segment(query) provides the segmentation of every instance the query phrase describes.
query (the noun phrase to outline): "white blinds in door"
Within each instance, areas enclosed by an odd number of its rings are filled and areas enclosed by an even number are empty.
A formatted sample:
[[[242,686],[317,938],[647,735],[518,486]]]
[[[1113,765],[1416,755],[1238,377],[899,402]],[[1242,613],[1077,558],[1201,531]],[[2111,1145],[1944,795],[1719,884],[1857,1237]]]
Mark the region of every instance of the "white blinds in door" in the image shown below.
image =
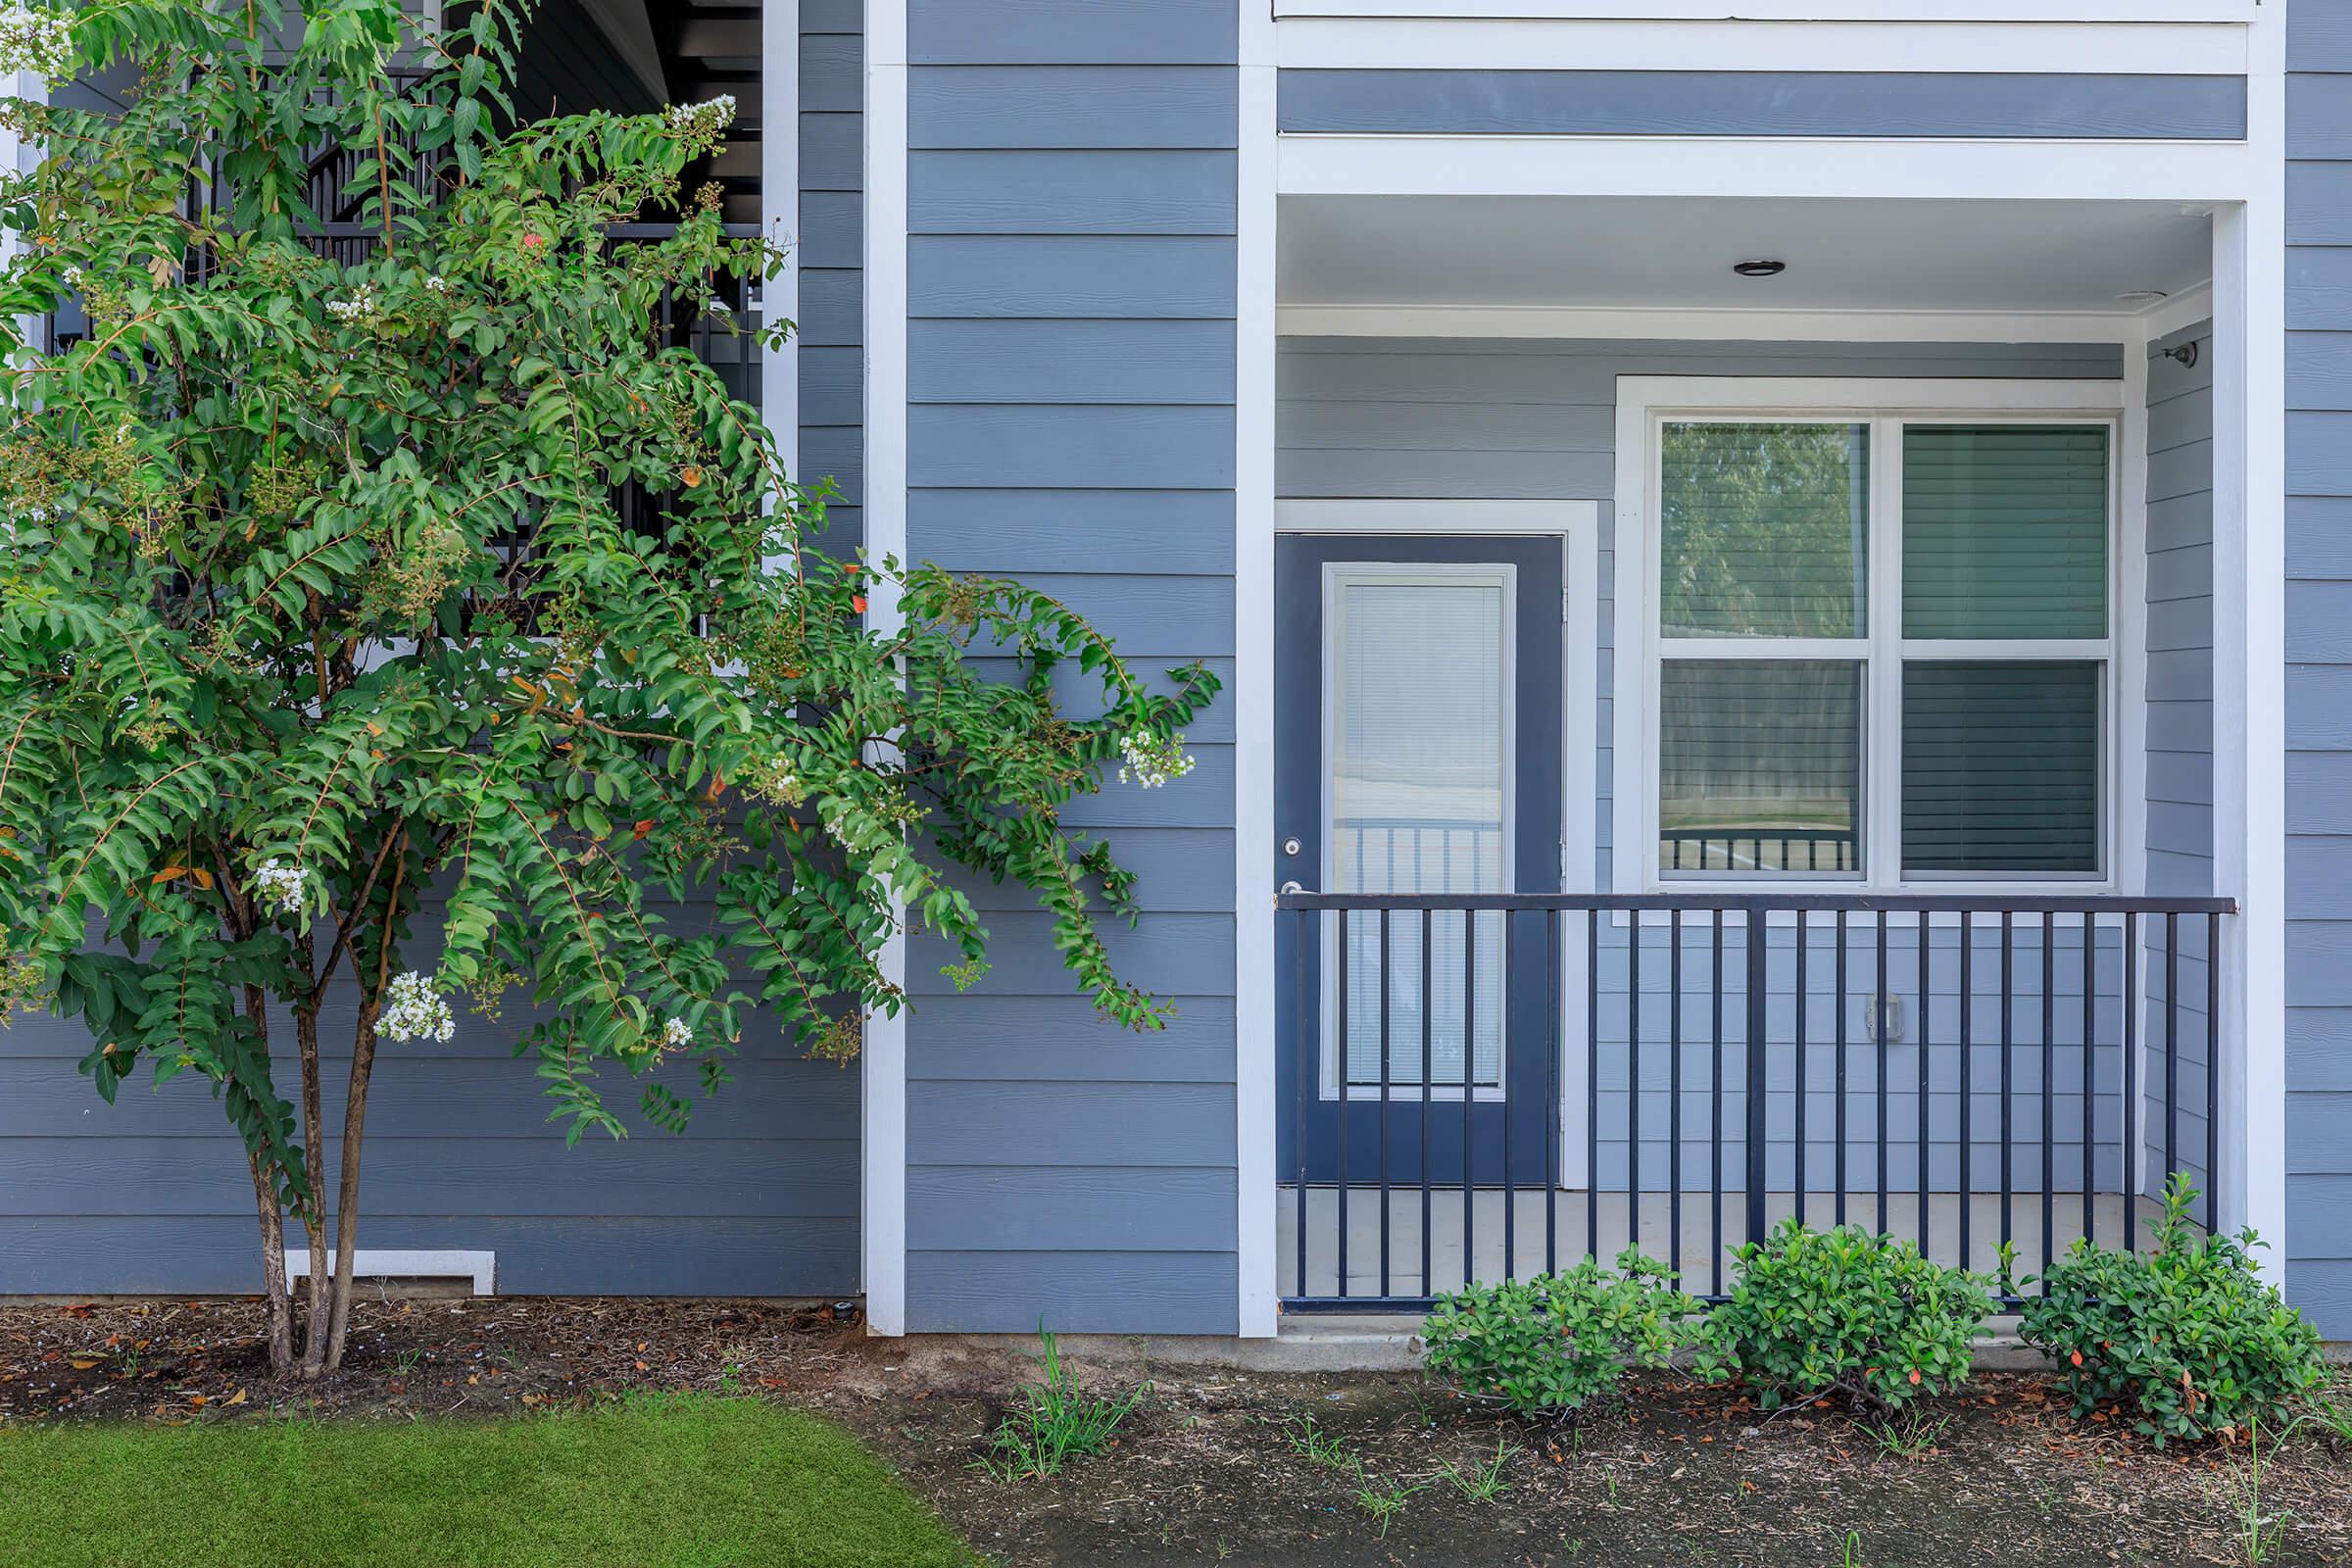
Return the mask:
[[[1511,756],[1512,572],[1507,565],[1457,567],[1349,564],[1328,567],[1326,698],[1331,886],[1336,893],[1446,894],[1506,891]],[[1348,916],[1347,1058],[1350,1086],[1380,1085],[1381,972],[1389,973],[1390,1082],[1420,1084],[1424,1012],[1428,1016],[1431,1083],[1462,1086],[1466,1057],[1474,1088],[1500,1082],[1501,916],[1481,914],[1470,924],[1476,951],[1465,954],[1465,917],[1442,912],[1431,920],[1426,997],[1421,921],[1414,915],[1391,914],[1385,966],[1379,914]]]

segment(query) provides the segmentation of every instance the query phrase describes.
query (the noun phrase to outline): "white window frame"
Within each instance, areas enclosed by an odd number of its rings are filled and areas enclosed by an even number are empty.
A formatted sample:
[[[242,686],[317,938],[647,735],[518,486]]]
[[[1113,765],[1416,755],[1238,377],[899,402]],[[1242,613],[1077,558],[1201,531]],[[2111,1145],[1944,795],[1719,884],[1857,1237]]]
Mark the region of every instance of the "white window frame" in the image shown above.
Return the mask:
[[[1616,599],[1614,883],[1619,892],[1876,891],[1961,894],[2037,888],[2074,894],[2124,891],[2126,797],[2136,771],[2126,763],[2144,727],[2126,718],[2145,702],[2138,666],[2144,610],[2133,604],[2125,564],[2144,548],[2144,522],[2124,482],[2132,440],[2123,381],[1628,377],[1618,381]],[[1665,422],[1696,419],[1867,422],[1873,431],[1868,636],[1854,639],[1668,638],[1660,634],[1659,430]],[[1976,422],[2103,424],[2109,429],[2108,635],[2101,639],[1995,640],[1905,639],[1899,624],[1901,504],[1900,427],[1906,423]],[[1661,873],[1656,863],[1660,738],[1657,718],[1662,663],[1667,659],[1749,660],[1776,658],[1864,660],[1862,870],[1856,877],[1826,873],[1726,876]],[[1905,661],[1945,659],[2095,660],[2102,662],[2099,869],[2095,874],[2026,872],[1996,876],[1934,873],[1904,877],[1900,865],[1901,670]]]
[[[1514,563],[1367,562],[1325,562],[1320,586],[1323,633],[1319,656],[1320,745],[1318,829],[1326,884],[1337,861],[1334,767],[1339,742],[1338,654],[1345,618],[1342,593],[1347,587],[1376,583],[1418,585],[1456,584],[1496,587],[1501,593],[1499,724],[1501,781],[1499,887],[1486,891],[1516,892],[1518,722],[1518,568]],[[1320,1097],[1327,1102],[1339,1099],[1342,1070],[1336,1029],[1339,1006],[1337,950],[1344,917],[1323,921],[1320,1050]],[[1508,1076],[1509,973],[1506,938],[1496,968],[1497,1079],[1489,1085],[1475,1080],[1475,1040],[1464,1038],[1464,1080],[1475,1102],[1500,1102],[1505,1099]],[[1347,1086],[1349,1101],[1378,1102],[1385,1096],[1382,1084],[1374,1082]],[[1385,1098],[1395,1102],[1417,1102],[1425,1098],[1420,1085],[1389,1084]],[[1434,1102],[1459,1102],[1462,1087],[1432,1084],[1425,1097]],[[1476,941],[1476,916],[1465,940]]]

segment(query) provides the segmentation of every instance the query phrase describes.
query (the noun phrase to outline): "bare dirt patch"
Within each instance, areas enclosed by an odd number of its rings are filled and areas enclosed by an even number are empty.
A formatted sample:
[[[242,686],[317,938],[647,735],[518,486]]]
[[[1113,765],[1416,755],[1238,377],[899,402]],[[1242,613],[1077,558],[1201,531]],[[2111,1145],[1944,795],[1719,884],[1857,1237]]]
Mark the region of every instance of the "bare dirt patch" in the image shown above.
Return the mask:
[[[2159,1452],[2109,1423],[2076,1423],[2042,1378],[1990,1374],[1929,1412],[1925,1452],[1904,1458],[1850,1416],[1821,1409],[1763,1416],[1743,1394],[1653,1379],[1634,1399],[1572,1430],[1531,1426],[1462,1403],[1411,1374],[1258,1375],[1220,1369],[1079,1363],[1081,1381],[1109,1391],[1155,1384],[1111,1451],[1048,1482],[998,1484],[971,1463],[1030,1364],[1017,1354],[954,1341],[869,1342],[848,1312],[760,1302],[510,1298],[379,1300],[357,1306],[347,1368],[316,1385],[280,1385],[268,1378],[255,1303],[226,1301],[0,1308],[0,1421],[122,1418],[193,1423],[307,1415],[367,1419],[514,1414],[648,1389],[731,1389],[817,1409],[859,1433],[988,1559],[1007,1564],[1555,1565],[1941,1565],[1973,1560],[2063,1565],[2241,1563],[2250,1462],[2242,1446]],[[2284,1525],[2272,1562],[2352,1563],[2352,1455],[2304,1431],[2262,1458],[2262,1514]]]

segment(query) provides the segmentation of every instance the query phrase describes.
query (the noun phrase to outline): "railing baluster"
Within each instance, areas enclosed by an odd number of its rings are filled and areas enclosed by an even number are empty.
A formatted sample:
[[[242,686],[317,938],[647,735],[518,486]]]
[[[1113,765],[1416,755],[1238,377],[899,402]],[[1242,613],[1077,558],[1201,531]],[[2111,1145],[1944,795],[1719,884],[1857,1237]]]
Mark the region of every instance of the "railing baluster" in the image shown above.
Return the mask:
[[[2206,1226],[2209,1236],[2217,1230],[2222,1171],[2219,1159],[2219,1057],[2217,1022],[2220,1010],[2220,977],[2219,915],[2206,913],[2206,1017],[2204,1035],[2206,1061],[2206,1162],[2205,1167]]]
[[[1669,1010],[1670,1031],[1669,1181],[1669,1266],[1679,1271],[1682,1266],[1682,1020],[1683,910],[1678,906],[1671,913],[1670,1000]]]
[[[1501,1132],[1504,1280],[1515,1279],[1515,1222],[1516,1173],[1512,1155],[1512,1128],[1514,1105],[1510,1085],[1508,1039],[1508,986],[1500,978],[1509,973],[1508,956],[1512,937],[1513,916],[1507,912],[1500,915],[1501,939],[1498,949],[1498,1079],[1501,1089]]]
[[[1391,1243],[1390,1140],[1392,1090],[1391,1052],[1391,991],[1393,980],[1390,910],[1379,910],[1379,1042],[1380,1060],[1377,1140],[1379,1162],[1380,1219],[1379,1240],[1380,1297],[1391,1297]]]
[[[1768,1228],[1767,1191],[1768,1159],[1768,1031],[1767,944],[1762,940],[1764,916],[1761,910],[1749,909],[1743,917],[1743,947],[1745,973],[1744,1106],[1746,1241],[1761,1243]]]
[[[2179,1086],[2178,952],[2178,917],[2168,912],[2165,919],[2165,1153],[2163,1180],[2167,1186],[2179,1170],[2178,1144],[2180,1102]]]
[[[1973,923],[1970,911],[1964,908],[1960,913],[1958,957],[1960,1100],[1959,1110],[1960,1178],[1958,1184],[1959,1267],[1970,1268],[1973,1225],[1973,1145],[1972,1130],[1973,1079],[1973,988],[1972,965]]]
[[[2082,1174],[2083,1237],[2095,1246],[2095,1113],[2096,1082],[2094,1042],[2096,1029],[2096,917],[2086,912],[2082,917],[2082,991],[2083,995],[2082,1089]],[[2045,1296],[2049,1290],[2047,1279],[2042,1282]]]
[[[1588,1256],[1598,1260],[1599,1120],[1598,1072],[1601,1055],[1599,1033],[1600,979],[1598,930],[1603,913],[1596,908],[1587,911],[1588,953],[1587,1110],[1588,1162],[1586,1168]]]
[[[1556,1197],[1560,1160],[1561,1107],[1560,1077],[1561,1070],[1563,984],[1560,968],[1563,960],[1559,915],[1557,907],[1545,909],[1544,962],[1546,977],[1546,1084],[1544,1102],[1545,1150],[1544,1190],[1544,1272],[1549,1275],[1557,1271]]]
[[[1794,1063],[1793,1143],[1794,1211],[1800,1225],[1807,1222],[1807,1116],[1809,1094],[1807,1051],[1807,985],[1808,916],[1800,909],[1793,914],[1793,1052]],[[1764,925],[1768,941],[1769,922]]]
[[[1348,1026],[1351,999],[1348,984],[1348,951],[1353,933],[1352,914],[1346,912],[1339,914],[1335,984],[1337,998],[1335,1007],[1336,1038],[1334,1047],[1338,1092],[1336,1116],[1337,1152],[1336,1177],[1337,1230],[1337,1297],[1348,1297],[1348,1111],[1351,1089],[1352,1072],[1348,1054]]]
[[[1308,1105],[1309,1102],[1308,999],[1311,973],[1310,951],[1318,942],[1325,916],[1301,911],[1294,914],[1293,931],[1295,945],[1294,1116],[1293,1134],[1296,1179],[1295,1289],[1302,1297],[1313,1294],[1308,1279]]]
[[[1835,1224],[1844,1226],[1847,1218],[1847,1051],[1846,1028],[1847,988],[1847,912],[1840,907],[1835,915],[1836,954],[1835,958],[1834,1043],[1836,1054],[1834,1081],[1836,1144],[1834,1165],[1836,1187]]]
[[[1723,1010],[1724,1004],[1723,911],[1720,907],[1710,910],[1711,987],[1711,1072],[1710,1116],[1711,1173],[1711,1295],[1723,1297],[1725,1243],[1723,1228]]]
[[[1464,986],[1461,1071],[1461,1099],[1463,1248],[1462,1270],[1465,1290],[1474,1282],[1475,1215],[1475,1171],[1472,1152],[1475,1087],[1475,913],[1467,906],[1463,910]]]
[[[2011,913],[2005,909],[2000,916],[2001,953],[1999,965],[2000,1036],[1999,1113],[2000,1241],[2003,1246],[2013,1245],[2013,1120],[2014,997],[2013,974],[2014,942]]]
[[[1918,1168],[1917,1208],[1918,1245],[1923,1255],[1930,1254],[1930,1215],[1932,1185],[1931,1102],[1932,944],[1930,911],[1921,910],[1917,916],[1918,985],[1919,998],[1917,1124],[1918,1134],[1916,1153]]]
[[[2054,1047],[2052,1038],[2054,1023],[2054,914],[2045,910],[2042,917],[2041,1112],[2041,1154],[2039,1170],[2041,1205],[2042,1273],[2045,1279],[2054,1256],[2052,1234],[2054,1201]]]
[[[1420,1286],[1422,1295],[1434,1296],[1432,1225],[1432,1166],[1431,1130],[1435,1115],[1433,1054],[1434,994],[1432,984],[1434,964],[1433,910],[1421,909],[1421,1097],[1419,1181],[1420,1189]]]
[[[1894,1230],[1886,1221],[1886,912],[1881,909],[1872,925],[1872,943],[1880,956],[1880,1001],[1870,1023],[1870,1041],[1878,1048],[1872,1055],[1869,1083],[1880,1102],[1880,1150],[1874,1162],[1880,1182],[1880,1213],[1876,1213],[1881,1235]]]
[[[2123,1056],[2119,1188],[2124,1200],[2122,1222],[2127,1252],[2136,1252],[2137,1223],[2138,1152],[2136,1060],[2138,1009],[2138,923],[2136,913],[2126,913],[2123,949],[2125,983],[2123,993]]]
[[[1627,1248],[1638,1248],[1641,1196],[1640,1162],[1641,1051],[1641,957],[1642,943],[1642,913],[1635,910],[1629,922],[1628,1005],[1629,1024],[1627,1123],[1628,1131]]]

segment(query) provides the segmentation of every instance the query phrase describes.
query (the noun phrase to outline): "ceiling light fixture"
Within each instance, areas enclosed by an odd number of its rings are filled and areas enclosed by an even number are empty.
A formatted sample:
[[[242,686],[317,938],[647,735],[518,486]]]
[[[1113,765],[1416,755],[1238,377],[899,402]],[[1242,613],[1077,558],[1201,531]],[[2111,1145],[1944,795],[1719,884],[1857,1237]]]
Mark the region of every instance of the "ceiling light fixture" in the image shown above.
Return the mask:
[[[1739,275],[1749,278],[1763,278],[1777,275],[1786,270],[1787,263],[1780,260],[1757,259],[1738,262],[1731,269]]]
[[[2170,297],[2166,291],[2146,289],[2122,292],[2116,298],[2118,303],[2134,309],[2148,307],[2161,302]]]

